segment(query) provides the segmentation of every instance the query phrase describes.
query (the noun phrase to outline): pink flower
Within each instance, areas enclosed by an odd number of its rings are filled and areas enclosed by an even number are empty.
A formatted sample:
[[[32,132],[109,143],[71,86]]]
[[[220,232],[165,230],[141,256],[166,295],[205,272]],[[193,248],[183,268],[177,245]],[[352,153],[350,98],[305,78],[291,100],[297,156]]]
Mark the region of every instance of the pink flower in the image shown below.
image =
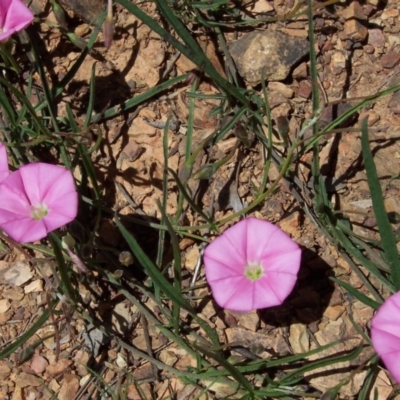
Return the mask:
[[[8,160],[7,155],[6,148],[1,142],[0,145],[0,182],[8,176],[10,172],[9,173]]]
[[[46,237],[48,233],[70,222],[77,216],[78,196],[76,191],[72,174],[63,167],[42,163],[35,163],[23,166],[11,174],[0,183],[0,228],[16,241],[21,242],[33,242]]]
[[[387,368],[395,379],[397,383],[400,383],[400,292],[398,292],[388,298],[378,310],[371,322],[371,336],[372,344],[376,352],[382,359]]]
[[[301,257],[301,250],[297,244],[278,227],[268,222],[254,218],[248,218],[239,222],[227,230],[219,237],[214,240],[205,250],[204,258],[206,278],[212,289],[212,293],[216,302],[222,307],[235,311],[247,312],[252,310],[274,306],[281,304],[290,293],[296,283]]]
[[[10,37],[14,33],[22,30],[28,26],[32,21],[34,17],[32,13],[26,5],[20,0],[0,0],[0,41],[4,41]]]

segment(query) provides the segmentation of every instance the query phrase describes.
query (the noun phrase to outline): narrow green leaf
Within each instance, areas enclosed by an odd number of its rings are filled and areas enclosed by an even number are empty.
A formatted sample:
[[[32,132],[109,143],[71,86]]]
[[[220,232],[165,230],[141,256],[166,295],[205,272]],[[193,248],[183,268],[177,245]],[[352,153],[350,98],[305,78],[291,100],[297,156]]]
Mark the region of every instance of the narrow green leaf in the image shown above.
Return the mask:
[[[249,392],[252,393],[255,391],[248,381],[239,371],[236,367],[231,364],[218,354],[203,347],[192,344],[192,346],[200,352],[213,359],[216,361],[230,373],[233,378]]]
[[[362,293],[349,284],[338,279],[330,276],[330,280],[334,281],[334,282],[343,287],[354,297],[360,301],[364,304],[370,307],[375,310],[379,308],[381,304],[367,296]]]
[[[122,224],[116,216],[115,220],[116,224],[129,246],[131,250],[137,259],[144,269],[146,273],[152,280],[165,294],[171,301],[175,302],[183,308],[191,313],[196,314],[194,310],[189,303],[185,301],[183,297],[179,295],[167,279],[162,274],[156,267],[141,248],[134,237],[132,236]]]
[[[373,208],[377,222],[378,228],[380,234],[382,247],[384,251],[386,260],[390,266],[391,270],[391,275],[392,281],[395,287],[396,291],[400,290],[400,261],[395,238],[391,224],[390,224],[383,200],[383,195],[373,157],[370,147],[368,133],[368,121],[366,117],[362,122],[362,133],[361,138],[362,150],[367,176],[368,185],[369,185]]]
[[[48,319],[50,315],[50,312],[47,308],[43,313],[31,327],[13,343],[5,348],[4,350],[0,352],[0,360],[7,357],[17,350],[21,348],[21,346],[39,330],[44,324]],[[55,307],[56,302],[50,306]]]

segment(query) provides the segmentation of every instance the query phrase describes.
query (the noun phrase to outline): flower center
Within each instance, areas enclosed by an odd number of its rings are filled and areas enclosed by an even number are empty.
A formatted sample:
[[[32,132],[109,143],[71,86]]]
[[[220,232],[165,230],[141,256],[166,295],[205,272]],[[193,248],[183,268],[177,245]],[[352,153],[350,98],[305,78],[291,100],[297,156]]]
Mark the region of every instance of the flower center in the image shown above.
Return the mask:
[[[245,268],[245,272],[244,270],[245,275],[248,279],[252,281],[259,280],[264,274],[264,270],[262,266],[259,262],[249,262]]]
[[[38,204],[34,206],[32,206],[31,211],[31,217],[35,220],[40,220],[45,217],[48,213],[49,210],[45,204]]]

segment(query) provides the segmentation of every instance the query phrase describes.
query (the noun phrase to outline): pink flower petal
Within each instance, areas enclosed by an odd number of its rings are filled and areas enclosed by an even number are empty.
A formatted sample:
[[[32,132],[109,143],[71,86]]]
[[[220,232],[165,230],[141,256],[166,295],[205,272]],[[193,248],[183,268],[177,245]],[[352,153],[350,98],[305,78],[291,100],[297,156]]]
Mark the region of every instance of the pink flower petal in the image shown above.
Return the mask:
[[[400,383],[400,292],[398,292],[388,298],[378,310],[371,322],[371,341],[376,352],[382,359],[386,367],[398,383]]]
[[[76,191],[72,174],[63,167],[42,163],[36,163],[24,166],[11,174],[0,183],[0,228],[16,241],[23,242],[32,242],[43,238],[50,232],[70,222],[76,217],[78,204],[78,196]],[[37,220],[31,216],[32,206],[45,206],[48,210],[47,216]]]
[[[7,15],[7,13],[10,7],[13,0],[2,0],[0,3],[0,27],[4,27],[5,26],[5,22]]]
[[[207,247],[204,254],[204,260],[206,277],[216,302],[222,307],[237,311],[250,311],[254,309],[269,307],[281,304],[290,293],[296,282],[301,259],[301,249],[292,239],[271,223],[253,218],[249,218],[239,222],[227,230]],[[260,279],[250,280],[245,274],[248,264],[258,264],[262,266],[264,273]]]
[[[32,13],[26,5],[20,0],[6,0],[8,1],[1,0],[0,5],[0,27],[2,32],[0,35],[0,42],[6,39],[14,33],[24,29],[33,21],[34,17]]]
[[[209,284],[212,288],[212,293],[215,300],[221,307],[234,311],[242,312],[246,312],[253,309],[254,301],[254,285],[248,280],[241,277],[231,277],[223,279],[219,283],[218,281],[214,282],[214,285]],[[225,290],[219,290],[222,285]],[[239,291],[241,295],[237,295]]]
[[[0,145],[0,182],[9,175],[8,159],[7,154],[6,148],[1,142]]]
[[[27,217],[19,219],[10,219],[6,222],[0,224],[2,230],[8,234],[15,241],[23,243],[34,242],[46,237],[48,232],[43,221],[36,221],[30,218]]]
[[[246,237],[244,229],[237,229],[237,224],[228,229],[231,235],[222,235],[214,240],[211,244],[209,244],[205,250],[204,259],[211,259],[220,262],[241,273],[242,273],[247,263],[246,252]]]
[[[255,260],[259,260],[265,257],[269,257],[276,253],[283,253],[298,249],[298,245],[277,226],[267,221],[260,220],[255,218],[249,218],[245,220],[247,224],[247,254],[255,258]]]

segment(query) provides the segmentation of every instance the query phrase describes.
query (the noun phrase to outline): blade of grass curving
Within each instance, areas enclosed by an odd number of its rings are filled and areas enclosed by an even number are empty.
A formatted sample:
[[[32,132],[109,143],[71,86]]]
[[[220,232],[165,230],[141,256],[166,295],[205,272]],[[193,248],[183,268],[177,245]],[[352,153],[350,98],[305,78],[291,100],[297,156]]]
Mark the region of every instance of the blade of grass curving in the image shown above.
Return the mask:
[[[0,104],[3,109],[3,115],[5,114],[10,122],[13,126],[17,126],[15,122],[18,117],[15,111],[13,106],[12,106],[8,97],[2,87],[0,90]]]
[[[12,84],[2,77],[0,77],[0,83],[4,86],[20,101],[22,105],[26,107],[28,111],[38,130],[45,136],[50,137],[51,133],[45,128],[37,116],[35,111],[30,102],[26,97],[26,95],[17,90]],[[15,115],[14,113],[10,115]]]
[[[87,128],[90,126],[92,114],[94,106],[95,92],[95,68],[96,64],[92,65],[89,91],[89,95],[88,106],[86,110],[86,114],[85,118],[84,127]]]
[[[396,291],[400,291],[400,261],[395,238],[391,224],[390,224],[383,200],[383,195],[370,146],[368,134],[368,121],[366,117],[361,124],[362,135],[361,136],[362,151],[367,177],[369,187],[374,211],[381,239],[382,247],[384,251],[386,260],[390,266],[391,270],[391,277]]]
[[[199,82],[198,78],[196,78],[191,86],[190,90],[187,93],[193,96],[189,96],[188,119],[187,124],[185,154],[185,163],[188,160],[192,151],[192,141],[194,129],[194,125],[195,103],[195,99],[196,99],[194,95],[196,92]]]
[[[353,244],[346,235],[342,232],[341,227],[341,223],[339,220],[336,226],[336,230],[334,227],[330,230],[339,241],[346,251],[349,254],[362,265],[367,270],[372,274],[382,283],[392,291],[395,287],[390,283],[382,273],[376,266],[376,265],[363,255],[361,251],[356,247]],[[373,293],[375,298],[379,301],[381,297],[380,298],[379,294],[377,298],[376,294],[375,290]]]
[[[187,303],[181,295],[176,292],[176,291],[167,279],[161,273],[140,247],[136,240],[127,230],[120,221],[116,215],[115,220],[116,224],[130,248],[133,253],[137,259],[144,269],[146,273],[152,280],[162,291],[169,299],[179,305],[183,308],[191,313],[196,314],[194,309]]]
[[[359,391],[357,399],[360,400],[370,400],[372,396],[371,395],[371,391],[373,387],[376,380],[376,368],[379,362],[379,358],[376,354],[370,361],[370,365],[362,386],[360,391]]]
[[[266,160],[261,183],[256,197],[264,192],[267,184],[270,167],[272,160],[272,154],[273,138],[272,125],[271,110],[270,108],[268,94],[264,78],[261,82],[262,84],[262,89],[264,100],[264,112],[267,118],[267,130],[268,128],[267,144],[266,148],[267,152]],[[257,127],[261,130],[261,126]]]
[[[365,108],[373,102],[396,91],[400,90],[400,85],[398,85],[388,89],[378,92],[370,96],[367,96],[361,101],[346,112],[341,115],[324,128],[323,128],[322,132],[328,132],[337,127],[348,118],[354,115],[358,111]],[[360,98],[352,99],[350,98],[345,101],[360,100]]]
[[[370,307],[375,310],[379,308],[381,304],[362,293],[349,284],[338,279],[333,277],[330,277],[329,279],[346,289],[352,296],[364,304]]]
[[[19,349],[21,349],[22,345],[36,333],[45,323],[49,319],[50,315],[50,309],[46,309],[31,327],[13,343],[0,352],[0,360],[6,358]],[[55,300],[51,305],[51,309],[54,309],[59,300]]]
[[[57,116],[56,103],[53,97],[49,87],[46,75],[38,47],[36,37],[37,33],[32,31],[33,27],[29,26],[28,27],[25,32],[28,34],[32,51],[34,57],[36,69],[40,77],[43,89],[43,91],[46,101],[48,110],[52,121],[53,127],[56,131],[59,131]]]
[[[182,291],[181,260],[179,245],[176,235],[168,219],[167,211],[167,195],[168,173],[168,131],[170,119],[168,119],[165,126],[163,142],[164,158],[163,188],[163,205],[157,199],[157,205],[161,213],[162,217],[161,223],[166,225],[170,236],[173,249],[173,258],[174,280],[174,288],[179,294]],[[173,314],[172,319],[175,332],[177,335],[179,331],[180,305],[173,303]],[[165,231],[160,231],[160,236],[165,237]],[[159,242],[159,246],[162,246],[163,241]]]
[[[68,84],[72,80],[83,63],[85,59],[94,45],[98,35],[100,31],[104,21],[106,13],[102,12],[99,16],[97,23],[87,43],[87,45],[78,58],[63,78],[60,82],[59,82],[53,87],[52,92],[53,97],[56,97],[60,95]]]
[[[174,284],[175,290],[180,294],[182,290],[181,279],[182,281],[181,272],[181,258],[179,244],[178,239],[168,218],[164,210],[161,209],[161,211],[164,215],[164,221],[166,225],[171,238],[171,242],[173,250],[174,266]],[[193,317],[196,322],[200,325],[209,337],[211,341],[215,344],[219,344],[219,340],[217,334],[211,329],[209,325],[195,314]],[[179,326],[180,308],[174,304],[173,315],[173,320],[175,327],[175,332],[178,333],[179,331]]]
[[[203,347],[195,344],[192,344],[193,347],[208,357],[213,359],[219,363],[238,383],[250,393],[253,394],[254,390],[249,382],[242,373],[240,373],[238,369],[218,354]]]
[[[359,239],[361,238],[352,232],[349,234],[351,242],[353,242],[355,246],[360,248],[365,251],[369,258],[376,267],[381,270],[385,272],[390,272],[390,268],[388,264],[381,258],[379,254],[375,253],[372,247],[367,244],[367,241],[371,239],[365,238]],[[381,246],[373,242],[373,248],[378,248]]]
[[[294,371],[290,372],[282,378],[279,382],[280,385],[286,384],[297,377],[302,376],[306,373],[311,371],[338,363],[347,362],[351,361],[357,358],[361,353],[363,349],[363,344],[359,344],[354,350],[347,354],[343,355],[326,357],[320,360],[316,360]]]
[[[105,381],[103,377],[96,371],[89,366],[85,365],[85,368],[95,377],[98,382],[98,383],[94,382],[93,384],[97,389],[100,393],[101,397],[101,399],[105,399],[106,397],[108,400],[110,395],[113,400],[119,400],[120,396],[114,392],[114,391],[111,385]],[[98,384],[101,383],[104,385],[104,389]]]
[[[163,173],[162,196],[162,204],[161,208],[163,211],[161,220],[161,224],[165,226],[165,220],[167,207],[168,191],[168,135],[171,118],[169,116],[166,122],[163,133],[163,152],[164,164]],[[162,268],[164,250],[165,230],[160,229],[159,232],[157,252],[156,264],[159,270],[163,269]],[[158,300],[160,297],[159,293],[159,289],[156,285],[155,290],[158,291],[154,294]]]
[[[195,212],[201,216],[210,226],[214,226],[213,224],[213,220],[202,211],[193,200],[188,193],[185,187],[180,180],[177,174],[171,169],[169,169],[169,171],[172,175],[177,185],[180,192],[184,197],[190,206],[193,210]]]
[[[161,93],[165,90],[174,85],[187,79],[187,74],[183,74],[176,77],[172,78],[165,82],[161,83],[141,94],[137,95],[123,103],[114,107],[112,107],[103,112],[99,113],[93,115],[91,121],[93,123],[101,121],[99,120],[110,118],[120,114],[125,111],[142,103]]]
[[[95,168],[94,167],[91,159],[90,154],[89,155],[85,146],[81,144],[77,145],[78,150],[79,154],[80,154],[83,167],[87,174],[89,178],[93,188],[95,195],[95,199],[98,200],[101,198],[100,192],[100,188],[99,188],[96,176]]]
[[[145,13],[138,7],[127,0],[118,0],[116,1],[138,18],[160,36],[188,58],[210,77],[224,91],[244,105],[249,106],[249,101],[242,91],[237,88],[219,74],[208,58],[204,53],[199,45],[192,37],[190,33],[187,29],[172,11],[166,1],[162,0],[155,0],[160,13],[173,28],[181,39],[185,42],[186,46],[175,38],[170,32],[163,28],[151,17]]]
[[[177,304],[182,308],[189,312],[194,319],[202,328],[207,334],[212,341],[214,345],[219,346],[218,336],[211,328],[206,321],[198,317],[196,312],[193,308],[183,297],[180,292],[177,291],[157,268],[143,251],[134,237],[130,234],[117,217],[115,217],[115,222],[136,258],[143,267],[146,273],[161,290],[172,302]],[[173,229],[170,224],[168,228],[173,233]],[[169,220],[166,220],[166,224],[168,224]]]
[[[194,129],[195,96],[192,96],[195,94],[198,86],[199,80],[196,78],[191,86],[190,90],[187,92],[191,95],[189,98],[188,116],[186,137],[185,156],[185,163],[183,167],[185,170],[185,181],[183,184],[186,190],[187,186],[187,181],[190,177],[192,173],[193,164],[192,160],[190,156],[192,151],[192,141]],[[182,193],[183,192],[179,192],[178,203],[176,215],[175,219],[177,224],[180,219],[182,214],[183,203],[184,197]]]
[[[69,299],[73,304],[77,303],[79,295],[77,295],[77,291],[74,287],[71,282],[71,278],[68,272],[68,269],[65,263],[60,240],[54,233],[49,233],[48,238],[52,247],[56,261],[58,265],[58,271],[60,275],[60,280],[61,288],[63,288],[64,293],[66,293]]]

